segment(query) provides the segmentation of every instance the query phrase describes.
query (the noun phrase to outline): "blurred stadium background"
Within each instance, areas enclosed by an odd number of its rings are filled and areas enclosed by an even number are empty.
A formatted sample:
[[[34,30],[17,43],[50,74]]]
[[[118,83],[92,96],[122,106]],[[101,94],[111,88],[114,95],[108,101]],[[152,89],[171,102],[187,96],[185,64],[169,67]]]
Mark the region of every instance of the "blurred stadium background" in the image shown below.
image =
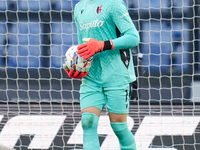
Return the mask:
[[[73,9],[78,0],[0,0],[0,111],[0,144],[20,150],[31,149],[82,149],[82,144],[80,139],[75,142],[69,142],[80,120],[79,99],[79,88],[81,81],[68,78],[62,67],[64,60],[64,54],[69,47],[78,43],[77,38],[76,26],[73,20]],[[188,121],[187,117],[200,122],[200,112],[200,18],[200,0],[124,0],[128,7],[129,12],[132,19],[141,36],[141,41],[140,45],[132,50],[137,76],[137,82],[132,84],[132,88],[130,112],[130,117],[134,120],[134,124],[131,129],[138,139],[140,139],[137,133],[146,116],[180,117],[184,119],[176,124],[181,127],[185,126],[184,118],[186,117],[186,127],[190,128],[192,123],[194,126],[194,131],[190,134],[186,134],[182,131],[174,135],[165,134],[164,129],[148,143],[146,148],[157,148],[171,150],[196,150],[200,149],[200,127],[199,122],[195,126],[193,121]],[[13,126],[7,128],[7,124],[13,120],[17,115],[18,121],[14,122],[16,126],[27,128],[35,123],[44,126],[43,122],[30,122],[24,125],[24,120],[20,122],[19,116],[28,116],[31,121],[33,116],[41,116],[43,115],[52,116],[56,115],[65,116],[62,123],[49,143],[42,138],[38,141],[43,144],[34,143],[38,133],[34,132],[17,130],[17,137],[15,130],[8,134],[9,129]],[[99,137],[102,145],[105,145],[106,138],[108,133],[102,133]],[[106,146],[102,146],[101,150],[105,149],[118,149],[112,147],[112,142]],[[55,125],[53,121],[47,121],[49,126]],[[103,115],[108,114],[105,108]],[[174,127],[173,123],[167,125]],[[45,142],[47,146],[41,147]],[[12,138],[15,134],[16,138]]]

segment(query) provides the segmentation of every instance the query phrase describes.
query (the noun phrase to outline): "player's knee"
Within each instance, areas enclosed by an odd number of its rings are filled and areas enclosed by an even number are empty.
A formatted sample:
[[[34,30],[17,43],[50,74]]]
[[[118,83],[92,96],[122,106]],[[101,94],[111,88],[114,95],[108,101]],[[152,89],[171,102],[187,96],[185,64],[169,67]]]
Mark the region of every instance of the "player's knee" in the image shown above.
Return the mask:
[[[114,132],[118,138],[120,143],[121,150],[136,150],[136,146],[134,137],[132,133],[128,128],[127,122],[117,123],[115,123],[111,122],[111,126]]]
[[[83,113],[82,116],[82,120],[81,121],[83,130],[88,130],[86,129],[92,128],[97,129],[99,117],[96,115],[92,113],[86,112],[87,113]]]
[[[129,129],[128,128],[127,122],[111,122],[111,126],[113,130],[116,134],[124,131],[125,130]]]
[[[127,138],[126,134],[131,131],[128,130],[127,122],[122,122],[124,123],[120,122],[122,123],[118,122],[113,122],[115,123],[111,122],[111,126],[113,130],[117,137],[118,137],[119,141],[123,140]]]

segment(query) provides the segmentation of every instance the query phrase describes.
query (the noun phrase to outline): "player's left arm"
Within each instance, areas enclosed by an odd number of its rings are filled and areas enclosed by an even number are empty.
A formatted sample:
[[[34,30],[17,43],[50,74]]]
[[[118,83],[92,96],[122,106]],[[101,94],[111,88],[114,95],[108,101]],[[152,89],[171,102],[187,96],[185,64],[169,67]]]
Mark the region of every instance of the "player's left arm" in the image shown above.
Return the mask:
[[[131,28],[127,30],[123,33],[123,35],[117,38],[112,40],[113,41],[113,45],[115,49],[127,49],[132,48],[138,45],[140,41],[139,35],[138,31],[134,28]]]
[[[124,36],[119,37],[115,39],[104,41],[99,41],[95,39],[91,38],[84,38],[83,41],[87,43],[82,44],[78,46],[78,52],[77,52],[83,59],[87,59],[91,57],[97,53],[107,50],[120,49],[127,49],[132,48],[138,45],[140,41],[139,34],[134,25],[128,13],[128,11],[126,7],[123,2],[124,1],[119,0],[117,0],[121,2],[119,3],[116,2],[113,8],[111,15],[111,17],[116,25],[120,32]]]
[[[120,33],[119,32],[118,38],[114,39],[113,40],[114,47],[117,49],[127,49],[132,48],[138,45],[140,41],[139,33],[138,32],[134,25],[132,20],[129,14],[128,9],[126,5],[123,0],[112,0],[113,4],[111,8],[111,11],[110,16],[115,24]],[[120,36],[121,35],[123,36]]]
[[[82,44],[78,46],[78,52],[77,52],[80,56],[81,57],[86,60],[97,53],[107,50],[120,49],[128,49],[134,47],[138,45],[140,41],[138,37],[134,34],[134,29],[130,28],[132,29],[127,30],[124,34],[124,35],[118,38],[112,40],[104,41],[99,41],[95,39],[91,38],[85,38],[84,37],[83,42],[87,42],[83,44]]]

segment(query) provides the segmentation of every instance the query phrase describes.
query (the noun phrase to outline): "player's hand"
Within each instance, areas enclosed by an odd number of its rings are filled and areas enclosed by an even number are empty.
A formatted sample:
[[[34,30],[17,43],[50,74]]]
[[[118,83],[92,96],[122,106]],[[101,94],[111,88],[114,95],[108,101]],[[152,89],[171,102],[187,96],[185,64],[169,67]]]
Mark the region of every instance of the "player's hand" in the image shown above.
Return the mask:
[[[63,64],[63,67],[65,71],[68,75],[70,78],[80,79],[84,77],[89,73],[87,72],[82,72],[76,71],[72,69],[69,69],[66,64]]]
[[[104,41],[99,41],[95,39],[91,38],[85,38],[84,37],[83,42],[88,42],[83,44],[82,44],[77,47],[78,51],[77,52],[81,58],[82,56],[84,60],[85,60],[91,57],[97,53],[101,52],[102,50],[103,52],[104,46]]]
[[[76,70],[75,72],[73,69],[69,69],[71,70],[65,70],[69,77],[71,78],[80,79],[84,77],[89,73],[87,72],[80,72]]]

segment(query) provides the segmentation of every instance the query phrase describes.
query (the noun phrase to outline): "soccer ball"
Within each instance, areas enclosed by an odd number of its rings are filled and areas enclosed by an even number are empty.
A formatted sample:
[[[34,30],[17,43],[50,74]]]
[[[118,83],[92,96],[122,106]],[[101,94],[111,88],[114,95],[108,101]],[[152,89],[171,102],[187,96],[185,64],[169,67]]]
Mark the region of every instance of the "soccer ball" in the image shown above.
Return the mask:
[[[78,70],[80,72],[84,72],[88,71],[92,64],[92,57],[86,60],[84,60],[82,56],[81,58],[77,53],[78,50],[77,49],[78,46],[76,45],[72,46],[67,50],[67,52],[65,54],[65,64],[63,65],[65,70],[73,69],[74,70]]]

